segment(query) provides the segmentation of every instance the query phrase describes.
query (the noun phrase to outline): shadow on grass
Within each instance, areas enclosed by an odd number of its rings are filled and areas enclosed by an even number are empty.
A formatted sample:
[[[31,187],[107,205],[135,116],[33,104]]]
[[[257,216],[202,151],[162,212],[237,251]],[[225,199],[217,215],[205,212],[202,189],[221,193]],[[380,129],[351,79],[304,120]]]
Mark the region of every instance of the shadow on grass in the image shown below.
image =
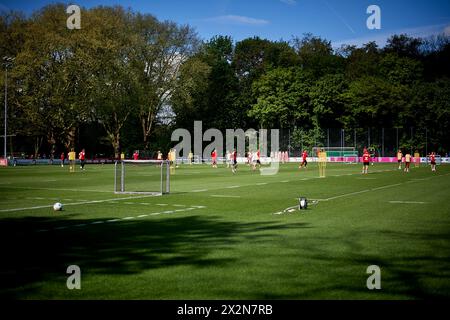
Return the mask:
[[[87,267],[90,274],[103,274],[126,275],[137,274],[152,269],[186,265],[197,267],[223,266],[234,262],[230,255],[217,253],[229,249],[236,243],[244,241],[267,241],[283,228],[295,229],[308,227],[303,223],[283,224],[271,222],[263,222],[245,223],[219,220],[213,217],[190,216],[157,219],[130,220],[89,225],[96,220],[66,219],[62,217],[54,218],[41,218],[31,217],[16,219],[11,218],[0,220],[0,237],[2,261],[0,269],[0,297],[18,299],[28,297],[39,284],[61,278],[61,284],[65,287],[66,270],[69,265],[79,265],[83,272]],[[66,229],[58,230],[54,228],[70,226]],[[37,232],[42,229],[49,231]]]
[[[279,299],[444,299],[450,297],[450,234],[444,227],[432,233],[424,230],[406,231],[354,230],[350,232],[325,234],[305,223],[224,221],[220,217],[191,215],[193,216],[169,216],[152,219],[130,220],[87,226],[73,227],[79,224],[89,224],[96,220],[67,219],[63,217],[6,219],[0,220],[0,234],[2,262],[0,268],[0,297],[18,299],[39,296],[41,283],[56,282],[65,288],[66,268],[70,265],[75,264],[95,275],[136,275],[149,270],[167,270],[172,267],[189,266],[203,272],[201,268],[221,270],[236,276],[236,286],[213,286],[203,295],[208,298]],[[367,274],[365,269],[372,264],[380,266],[382,290],[369,291],[366,287]],[[249,245],[241,251],[238,247],[242,242]],[[71,226],[63,231],[54,227]],[[40,229],[48,229],[48,232],[35,232]],[[251,276],[244,277],[246,271],[251,272]],[[250,268],[242,269],[247,262]],[[100,294],[105,294],[106,290],[100,290]]]
[[[308,249],[299,253],[306,265],[319,265],[323,268],[319,270],[307,268],[295,278],[290,279],[291,286],[298,286],[298,291],[294,293],[289,292],[281,293],[259,291],[258,298],[266,299],[425,299],[448,299],[450,295],[450,233],[441,230],[433,233],[423,232],[379,231],[375,233],[353,231],[338,239],[325,235],[305,240],[304,245]],[[378,265],[381,270],[381,290],[369,290],[366,286],[366,281],[371,274],[366,274],[366,268],[371,265]],[[310,276],[315,272],[319,274],[313,284],[302,281],[306,276]],[[290,270],[297,270],[302,268],[301,264],[295,264],[291,260],[290,265]]]

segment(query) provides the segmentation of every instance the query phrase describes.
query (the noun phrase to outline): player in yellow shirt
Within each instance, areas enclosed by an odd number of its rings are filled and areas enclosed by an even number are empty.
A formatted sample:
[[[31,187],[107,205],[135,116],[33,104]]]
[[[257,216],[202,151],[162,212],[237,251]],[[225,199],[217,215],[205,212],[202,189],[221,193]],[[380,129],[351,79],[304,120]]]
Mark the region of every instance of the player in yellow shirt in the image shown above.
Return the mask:
[[[73,148],[72,148],[70,152],[68,153],[69,163],[69,171],[74,173],[75,169],[76,153],[75,152]]]

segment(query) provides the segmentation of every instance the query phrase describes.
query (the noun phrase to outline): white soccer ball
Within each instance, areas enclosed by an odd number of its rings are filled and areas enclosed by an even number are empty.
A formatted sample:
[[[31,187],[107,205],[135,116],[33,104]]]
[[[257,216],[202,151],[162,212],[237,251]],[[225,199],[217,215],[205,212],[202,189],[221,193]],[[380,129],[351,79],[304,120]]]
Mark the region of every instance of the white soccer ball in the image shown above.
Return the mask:
[[[58,202],[54,204],[53,207],[54,211],[60,211],[64,208],[63,207],[62,203]]]

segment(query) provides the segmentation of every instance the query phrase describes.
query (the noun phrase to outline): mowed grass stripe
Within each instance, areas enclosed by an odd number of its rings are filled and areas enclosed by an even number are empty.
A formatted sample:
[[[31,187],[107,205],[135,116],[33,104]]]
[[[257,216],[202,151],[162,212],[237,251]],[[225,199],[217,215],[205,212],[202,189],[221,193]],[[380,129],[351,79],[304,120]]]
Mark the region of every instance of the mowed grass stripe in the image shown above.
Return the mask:
[[[439,166],[436,175],[427,168],[412,169],[409,174],[395,171],[395,166],[376,164],[374,168],[391,171],[370,173],[375,179],[360,179],[360,165],[328,165],[326,179],[318,179],[318,167],[313,165],[299,173],[296,164],[280,165],[280,173],[272,177],[262,177],[249,171],[240,170],[234,176],[224,168],[214,170],[206,166],[195,166],[196,174],[182,175],[194,170],[182,165],[172,177],[172,194],[144,200],[149,206],[143,206],[139,200],[123,200],[136,205],[116,205],[122,202],[108,202],[69,206],[66,211],[56,214],[51,210],[30,210],[0,214],[0,241],[5,244],[0,272],[8,276],[0,291],[3,296],[24,299],[323,299],[429,299],[450,297],[450,233],[449,178],[450,166]],[[43,177],[57,180],[73,189],[102,189],[112,183],[112,169],[90,166],[82,175],[84,181],[50,168],[0,169],[0,180],[39,187],[38,181]],[[24,200],[24,197],[70,199],[103,200],[103,194],[52,190],[9,189],[1,187],[0,203],[20,207],[39,205],[46,200]],[[275,215],[268,214],[296,205],[298,196],[323,199],[341,197],[311,206],[303,214]],[[73,263],[82,267],[82,291],[67,290],[65,269]],[[382,268],[382,290],[371,291],[366,288],[367,267],[374,263]],[[219,198],[210,195],[242,196],[240,198]],[[427,203],[391,203],[387,201],[423,202]],[[208,192],[192,193],[195,189],[208,189]],[[225,187],[234,185],[242,186],[228,191]]]

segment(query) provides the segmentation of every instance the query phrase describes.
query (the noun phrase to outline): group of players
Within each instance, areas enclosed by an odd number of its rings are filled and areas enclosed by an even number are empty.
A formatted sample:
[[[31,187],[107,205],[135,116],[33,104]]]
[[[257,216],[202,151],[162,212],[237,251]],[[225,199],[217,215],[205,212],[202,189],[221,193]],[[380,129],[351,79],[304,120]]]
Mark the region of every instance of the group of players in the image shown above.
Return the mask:
[[[400,149],[397,153],[397,158],[399,166],[398,169],[401,170],[402,166],[403,158],[405,163],[404,172],[409,173],[411,163],[413,158],[410,153],[405,153],[404,157]],[[261,166],[260,157],[260,153],[259,149],[256,153],[248,152],[247,163],[251,165],[254,171],[256,169],[257,165]],[[368,174],[369,166],[371,162],[371,155],[368,149],[365,147],[363,151],[362,159],[363,165],[362,174]],[[235,173],[237,164],[236,159],[236,150],[232,153],[227,153],[227,168],[231,165],[233,173]],[[433,152],[427,156],[430,160],[431,167],[431,171],[436,172],[436,156],[435,152]],[[307,163],[308,154],[306,150],[303,150],[301,157],[302,158],[302,162],[299,167],[299,169],[305,168],[306,170],[308,162]],[[217,153],[215,149],[212,154],[213,163],[213,167],[217,167]]]
[[[398,167],[399,170],[402,170],[402,166],[403,158],[405,163],[404,172],[409,173],[410,169],[410,166],[413,158],[411,154],[407,152],[403,157],[403,152],[399,149],[397,152],[397,161],[399,166]],[[363,160],[363,166],[362,173],[367,175],[368,171],[369,165],[371,161],[371,156],[367,148],[364,148],[362,160]],[[436,156],[435,152],[433,152],[427,156],[430,158],[431,169],[434,173],[436,170]],[[419,161],[421,160],[417,160],[415,161]]]
[[[403,169],[407,174],[410,170],[410,166],[413,158],[411,154],[407,152],[404,156],[400,148],[397,153],[398,170],[402,169],[403,158],[405,165]],[[261,161],[260,150],[250,151],[247,154],[247,163],[254,171],[261,166]],[[226,158],[227,168],[231,168],[233,173],[236,173],[237,169],[237,153],[235,148],[233,151],[227,151]],[[372,159],[372,157],[368,149],[364,147],[362,158],[363,165],[362,174],[368,174],[368,169]],[[307,159],[309,154],[304,149],[301,155],[302,161],[298,169],[306,169],[308,164]],[[82,149],[78,154],[78,158],[80,162],[80,169],[84,171],[85,163],[85,149]],[[435,152],[431,152],[427,157],[430,159],[431,169],[434,173],[436,170],[436,156]],[[211,152],[212,166],[213,168],[217,168],[217,162],[218,154],[216,148]],[[73,164],[76,159],[76,153],[72,148],[72,151],[68,153],[68,159],[71,166],[71,171],[73,168]],[[175,161],[175,149],[170,149],[166,158],[173,164]],[[64,162],[66,158],[64,152],[62,152],[60,157],[61,161],[61,167],[64,167]],[[133,154],[133,160],[139,160],[139,152],[136,150]],[[191,151],[188,156],[190,165],[193,163],[193,155]],[[157,153],[157,160],[163,160],[163,154],[159,151]]]
[[[405,172],[409,172],[412,157],[410,153],[406,153],[404,157],[405,161],[405,166],[404,170]],[[435,152],[433,152],[427,156],[430,159],[431,169],[434,173],[436,170],[436,156]],[[397,161],[399,165],[398,169],[401,170],[402,168],[403,154],[401,150],[399,149],[397,153]],[[417,160],[415,161],[419,161],[421,160]]]
[[[71,172],[73,172],[75,167],[76,155],[76,154],[73,148],[70,152],[68,152],[67,158],[69,162],[69,168]],[[80,168],[81,170],[85,170],[85,161],[86,157],[85,153],[85,149],[83,148],[78,154],[78,158],[80,162]],[[64,152],[62,152],[60,156],[61,163],[61,167],[64,167],[64,162],[66,158]]]
[[[247,154],[247,163],[255,171],[257,167],[261,167],[260,149],[255,151],[249,151]],[[404,172],[409,172],[412,158],[411,154],[407,153],[403,156],[402,151],[398,149],[397,156],[397,160],[399,165],[398,169],[401,170],[403,159],[405,163]],[[227,151],[226,158],[227,168],[231,168],[233,173],[237,173],[237,153],[235,148],[232,152]],[[364,147],[362,158],[363,165],[362,174],[368,174],[369,165],[370,165],[372,157],[368,149]],[[304,149],[301,155],[302,161],[298,169],[306,169],[308,164],[307,159],[309,154]],[[432,172],[436,171],[436,155],[433,151],[429,156]],[[218,154],[216,148],[211,152],[212,166],[213,168],[217,168],[217,160]],[[80,169],[84,170],[85,160],[85,150],[83,149],[79,154],[79,158],[81,165]],[[167,158],[171,163],[172,168],[175,161],[175,150],[171,149],[168,154]],[[193,163],[193,155],[191,151],[188,156],[190,165]],[[138,150],[133,153],[133,159],[137,160],[139,156]],[[162,161],[162,154],[159,150],[157,154],[157,159]],[[61,167],[64,163],[64,152],[61,155]],[[69,160],[74,157],[75,153],[69,152]]]

